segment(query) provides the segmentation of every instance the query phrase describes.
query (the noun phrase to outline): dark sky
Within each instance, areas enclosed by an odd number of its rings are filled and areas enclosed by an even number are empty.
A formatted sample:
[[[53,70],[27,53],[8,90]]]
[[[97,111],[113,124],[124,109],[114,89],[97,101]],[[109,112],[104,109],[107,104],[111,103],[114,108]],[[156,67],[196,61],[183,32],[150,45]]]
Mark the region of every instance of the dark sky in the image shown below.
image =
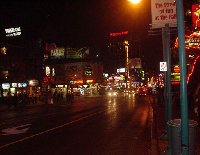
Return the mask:
[[[135,40],[141,45],[139,50],[141,51],[145,61],[152,59],[152,55],[157,54],[158,60],[162,54],[160,50],[162,47],[160,40],[160,36],[154,36],[152,37],[148,36],[149,25],[151,21],[150,0],[143,0],[141,4],[136,7],[125,0],[69,0],[58,2],[60,1],[43,1],[31,1],[30,2],[24,1],[1,2],[0,9],[0,20],[1,38],[4,38],[4,28],[21,26],[22,30],[22,34],[19,38],[7,40],[12,43],[15,41],[21,41],[22,45],[29,41],[40,39],[47,41],[54,42],[59,46],[87,46],[97,48],[97,50],[102,50],[107,38],[108,38],[109,32],[115,32],[127,30],[132,32],[134,41]],[[154,60],[153,66],[157,65]],[[151,61],[147,62],[151,64]]]

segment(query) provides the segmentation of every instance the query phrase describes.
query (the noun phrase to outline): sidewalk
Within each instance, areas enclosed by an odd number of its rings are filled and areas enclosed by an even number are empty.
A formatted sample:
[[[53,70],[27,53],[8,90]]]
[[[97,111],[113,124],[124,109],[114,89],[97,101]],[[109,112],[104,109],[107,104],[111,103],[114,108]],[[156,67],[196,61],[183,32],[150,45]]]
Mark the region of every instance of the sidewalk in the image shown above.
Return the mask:
[[[6,104],[5,103],[1,103],[0,106],[0,112],[8,111],[13,110],[17,109],[15,108],[27,107],[31,107],[35,106],[44,105],[45,103],[46,102],[38,101],[37,103],[33,104],[23,104],[25,105],[19,104],[15,107],[14,105],[10,105],[10,107]]]
[[[153,118],[154,124],[153,122],[154,128],[153,126],[155,135],[154,136],[156,140],[157,138],[157,144],[155,144],[159,146],[154,146],[158,149],[160,149],[156,152],[159,152],[158,155],[168,155],[167,151],[168,143],[166,135],[167,137],[167,135],[165,131],[166,125],[165,120],[165,116],[164,103],[152,103]],[[196,154],[194,155],[200,155],[200,145],[199,141],[200,135],[200,128],[198,127],[197,126],[196,135]],[[173,109],[172,119],[180,119],[180,109],[173,105],[172,109]]]

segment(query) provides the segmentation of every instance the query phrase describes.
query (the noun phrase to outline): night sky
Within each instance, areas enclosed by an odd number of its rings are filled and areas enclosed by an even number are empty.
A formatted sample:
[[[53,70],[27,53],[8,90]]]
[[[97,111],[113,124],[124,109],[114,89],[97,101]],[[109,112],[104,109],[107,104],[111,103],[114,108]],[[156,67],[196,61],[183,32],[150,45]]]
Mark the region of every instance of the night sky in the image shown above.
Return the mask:
[[[11,44],[17,44],[21,46],[25,46],[31,42],[39,40],[50,42],[55,42],[57,46],[74,47],[78,47],[87,46],[94,50],[91,52],[101,53],[103,57],[106,52],[105,47],[110,32],[115,32],[127,30],[133,34],[132,36],[135,44],[135,51],[139,52],[148,69],[158,69],[159,65],[159,61],[162,61],[162,44],[160,35],[154,36],[148,36],[149,25],[151,22],[150,0],[143,0],[141,4],[136,7],[125,0],[68,0],[65,2],[63,1],[59,2],[43,1],[39,2],[35,1],[28,2],[24,1],[1,2],[0,9],[0,24],[1,40],[4,42],[8,42]],[[5,38],[4,28],[15,27],[21,26],[22,34],[20,37],[9,39]]]

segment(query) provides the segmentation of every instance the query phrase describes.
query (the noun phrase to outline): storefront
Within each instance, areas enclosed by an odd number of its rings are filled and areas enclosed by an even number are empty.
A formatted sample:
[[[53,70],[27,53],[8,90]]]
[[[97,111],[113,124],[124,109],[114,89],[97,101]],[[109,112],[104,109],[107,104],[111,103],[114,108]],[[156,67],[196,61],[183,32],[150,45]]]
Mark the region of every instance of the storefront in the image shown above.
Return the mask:
[[[21,82],[23,83],[2,83],[0,87],[1,89],[1,97],[5,97],[8,96],[8,95],[10,91],[11,96],[18,95],[18,94],[27,93],[27,83],[25,82]]]

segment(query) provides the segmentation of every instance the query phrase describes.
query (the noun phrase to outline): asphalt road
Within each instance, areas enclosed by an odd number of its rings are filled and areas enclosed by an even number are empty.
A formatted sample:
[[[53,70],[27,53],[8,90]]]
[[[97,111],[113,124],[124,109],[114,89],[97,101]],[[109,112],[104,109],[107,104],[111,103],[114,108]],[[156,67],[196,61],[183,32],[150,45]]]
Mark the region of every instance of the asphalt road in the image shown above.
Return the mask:
[[[151,121],[149,121],[152,117],[150,99],[147,95],[146,97],[123,96],[115,97],[90,97],[85,98],[81,97],[77,97],[72,105],[63,104],[53,105],[40,105],[32,107],[20,107],[14,110],[1,112],[0,121],[1,134],[0,137],[0,154],[3,155],[130,155],[151,155],[153,150],[151,143],[152,129]]]

